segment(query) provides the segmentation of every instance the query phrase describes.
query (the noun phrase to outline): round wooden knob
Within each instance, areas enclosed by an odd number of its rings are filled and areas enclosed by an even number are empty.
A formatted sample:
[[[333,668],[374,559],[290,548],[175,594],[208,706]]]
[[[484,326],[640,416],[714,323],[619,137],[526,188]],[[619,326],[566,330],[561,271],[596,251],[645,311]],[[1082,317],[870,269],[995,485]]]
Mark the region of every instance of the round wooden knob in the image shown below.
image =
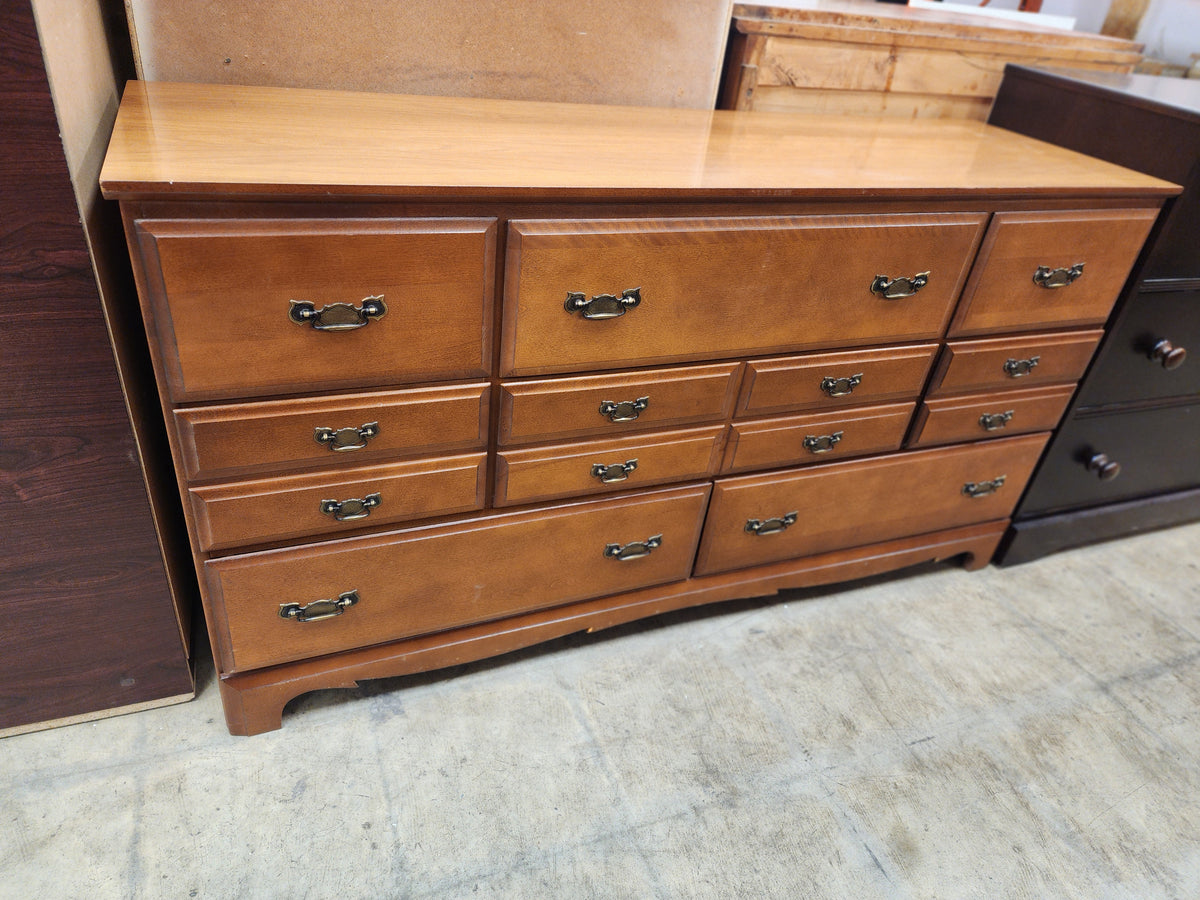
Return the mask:
[[[1152,349],[1151,359],[1160,362],[1163,368],[1167,370],[1173,370],[1178,368],[1186,361],[1187,353],[1186,348],[1174,346],[1169,340],[1163,339],[1157,342]]]
[[[1121,468],[1120,464],[1109,459],[1105,453],[1095,453],[1089,459],[1087,465],[1088,470],[1096,475],[1102,481],[1109,481],[1115,478],[1120,474]]]

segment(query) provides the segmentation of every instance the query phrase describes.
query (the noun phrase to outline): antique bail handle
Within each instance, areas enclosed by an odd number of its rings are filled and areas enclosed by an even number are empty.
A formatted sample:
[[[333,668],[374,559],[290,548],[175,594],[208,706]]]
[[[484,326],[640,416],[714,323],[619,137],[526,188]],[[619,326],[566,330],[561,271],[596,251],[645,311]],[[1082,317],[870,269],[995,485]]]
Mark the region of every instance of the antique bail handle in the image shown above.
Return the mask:
[[[641,287],[624,290],[619,297],[611,294],[601,294],[588,298],[586,294],[581,292],[568,292],[564,305],[568,313],[579,312],[584,319],[599,320],[615,318],[625,315],[627,311],[636,307],[641,303]]]
[[[348,608],[358,603],[360,599],[355,589],[341,594],[335,599],[324,599],[313,601],[304,605],[296,603],[280,604],[279,616],[284,619],[305,623],[309,623],[328,619],[342,615]]]
[[[1023,359],[1019,360],[1014,358],[1007,359],[1003,365],[1003,370],[1009,377],[1016,378],[1023,377],[1031,373],[1033,369],[1037,367],[1040,361],[1040,356],[1034,356],[1027,359]]]
[[[843,436],[843,431],[838,431],[831,434],[818,436],[812,435],[807,435],[803,440],[802,444],[805,450],[813,454],[822,454],[832,451],[841,440]]]
[[[357,427],[348,427],[336,430],[328,427],[318,427],[314,429],[314,439],[317,443],[327,445],[331,451],[339,452],[350,451],[365,448],[370,440],[378,435],[380,431],[379,422],[369,422]]]
[[[885,275],[877,275],[870,285],[871,292],[885,299],[898,299],[913,296],[929,282],[930,271],[925,271],[914,276],[890,279]]]
[[[798,510],[787,513],[781,517],[776,517],[765,520],[749,519],[744,528],[745,532],[758,536],[765,536],[782,532],[796,522],[798,518]]]
[[[818,387],[830,397],[838,397],[850,395],[853,391],[862,381],[863,373],[857,373],[852,375],[839,377],[825,376]]]
[[[610,543],[605,546],[603,553],[605,558],[613,558],[619,561],[629,561],[639,559],[647,556],[654,550],[661,546],[663,541],[663,534],[657,534],[644,541],[634,542],[624,545]]]
[[[648,408],[650,397],[644,396],[631,401],[624,401],[616,402],[608,400],[602,401],[599,407],[599,413],[615,423],[629,422],[637,419],[640,413]]]
[[[1000,475],[994,479],[977,483],[973,482],[968,482],[963,485],[961,492],[964,495],[971,498],[979,498],[987,496],[996,492],[1003,486],[1006,480],[1006,475]]]
[[[307,324],[317,331],[346,331],[360,328],[368,324],[371,319],[380,319],[388,312],[383,295],[366,297],[357,308],[354,304],[340,302],[327,305],[318,310],[313,302],[292,300],[288,315],[291,322],[302,325]]]
[[[373,509],[378,507],[381,503],[381,493],[371,493],[359,499],[355,498],[340,501],[332,500],[322,500],[319,505],[320,513],[330,515],[337,521],[351,521],[368,517]]]
[[[1052,268],[1045,266],[1038,266],[1033,276],[1033,282],[1042,288],[1051,289],[1063,287],[1071,284],[1083,274],[1084,263],[1078,263],[1072,266],[1060,268]]]
[[[631,473],[637,469],[639,461],[635,458],[628,460],[624,463],[604,464],[597,463],[592,465],[590,472],[591,476],[599,479],[601,483],[608,484],[617,483],[626,481]]]
[[[1014,415],[1014,410],[1008,410],[998,413],[985,413],[980,416],[979,423],[983,430],[990,432],[1003,429],[1012,419]]]

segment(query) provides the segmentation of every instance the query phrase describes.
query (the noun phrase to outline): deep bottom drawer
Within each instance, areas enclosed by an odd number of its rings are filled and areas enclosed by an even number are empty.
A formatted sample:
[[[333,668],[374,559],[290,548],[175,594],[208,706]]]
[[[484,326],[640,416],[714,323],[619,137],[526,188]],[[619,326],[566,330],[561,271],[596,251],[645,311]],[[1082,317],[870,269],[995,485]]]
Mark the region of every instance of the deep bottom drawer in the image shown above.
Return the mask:
[[[291,549],[228,557],[206,562],[205,571],[224,671],[246,670],[427,633],[686,578],[693,560],[709,490],[706,484],[644,493],[618,499],[577,503]]]
[[[812,466],[783,473],[725,478],[717,480],[696,567],[696,575],[710,574],[1007,517],[1013,509],[1048,437],[1039,435]]]

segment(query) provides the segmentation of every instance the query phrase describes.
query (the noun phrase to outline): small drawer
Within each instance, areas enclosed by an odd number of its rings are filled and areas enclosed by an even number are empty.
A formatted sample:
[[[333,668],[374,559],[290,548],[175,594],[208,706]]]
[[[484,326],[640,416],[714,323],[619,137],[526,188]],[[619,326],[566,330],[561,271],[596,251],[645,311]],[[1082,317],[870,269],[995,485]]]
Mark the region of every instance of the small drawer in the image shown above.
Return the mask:
[[[1011,513],[1047,439],[1047,434],[831,463],[782,473],[722,478],[715,483],[695,573],[705,575],[1004,518]]]
[[[686,578],[693,561],[709,490],[706,484],[511,513],[494,514],[467,521],[210,560],[204,566],[223,672],[245,670],[415,636]]]
[[[1200,291],[1141,291],[1127,302],[1119,319],[1112,327],[1080,392],[1080,407],[1088,408],[1133,401],[1200,394]]]
[[[737,409],[737,416],[756,416],[796,410],[846,406],[917,398],[923,390],[938,344],[913,345],[755,360],[749,362]]]
[[[476,384],[357,394],[317,399],[312,398],[185,408],[174,412],[185,470],[190,479],[267,472],[306,465],[351,465],[398,454],[433,454],[486,448],[488,428],[488,384]]]
[[[501,384],[498,442],[502,445],[595,435],[611,436],[644,429],[722,421],[728,416],[736,388],[738,364],[720,364],[601,376],[568,377]]]
[[[1051,430],[1057,425],[1073,394],[1074,386],[1064,385],[1013,391],[966,395],[931,399],[925,402],[918,413],[909,446],[926,446],[999,437]]]
[[[881,405],[784,417],[734,422],[722,471],[733,472],[804,463],[816,463],[832,459],[900,449],[915,407],[914,403]]]
[[[913,215],[773,217],[621,220],[519,221],[510,222],[506,255],[501,375],[533,375],[869,344],[936,339],[942,334],[983,231],[984,215],[940,213]]]
[[[725,425],[665,432],[634,438],[561,444],[498,452],[494,505],[502,506],[626,489],[704,477],[713,474],[718,467],[724,442]]]
[[[148,307],[171,397],[177,401],[220,399],[428,380],[479,377],[488,373],[495,248],[495,219],[197,220],[146,219],[135,223],[136,236],[145,265]]]
[[[949,332],[952,337],[1104,323],[1123,286],[1157,215],[1158,209],[997,213],[993,218]]]
[[[382,525],[437,515],[444,515],[483,508],[485,490],[486,454],[480,453],[311,474],[268,478],[191,488],[189,492],[194,510],[198,540],[203,550],[223,549],[269,541],[330,534],[358,527]]]
[[[931,380],[929,394],[934,395],[973,392],[989,389],[1019,388],[1037,384],[1056,383],[1074,383],[1084,373],[1103,332],[1089,331],[950,342],[943,351]]]

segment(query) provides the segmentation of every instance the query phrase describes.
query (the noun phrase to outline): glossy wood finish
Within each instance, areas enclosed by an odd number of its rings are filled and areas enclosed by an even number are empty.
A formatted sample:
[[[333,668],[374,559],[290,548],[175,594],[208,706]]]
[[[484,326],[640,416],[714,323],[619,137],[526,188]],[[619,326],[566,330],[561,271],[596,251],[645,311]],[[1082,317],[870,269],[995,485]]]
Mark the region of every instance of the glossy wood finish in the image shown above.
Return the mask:
[[[491,219],[398,220],[139,220],[134,228],[149,270],[146,279],[171,394],[176,401],[299,392],[318,386],[347,387],[481,376],[490,360],[490,310],[494,271],[495,222]],[[321,331],[288,317],[293,300],[311,303],[317,310],[338,303],[359,307],[370,298],[382,298],[388,312],[351,331]]]
[[[1050,431],[1058,424],[1074,392],[1074,385],[1063,385],[1018,390],[927,399],[918,411],[908,446],[924,447],[956,442],[987,439],[1041,431]],[[982,420],[991,416],[991,428]]]
[[[539,374],[618,366],[867,343],[880,340],[933,339],[942,333],[982,232],[984,215],[933,214],[898,216],[541,221],[510,222],[505,269],[504,325],[501,346],[501,374]],[[618,318],[592,321],[563,309],[568,292],[616,295],[640,287],[641,303]],[[929,271],[928,283],[910,298],[886,299],[869,290],[878,275],[910,278]]]
[[[1097,330],[949,342],[943,350],[931,379],[929,389],[931,396],[978,391],[988,389],[1012,389],[1040,384],[1073,382],[1082,375],[1103,333]],[[1024,374],[1012,375],[1005,367],[1010,359],[1018,363],[1036,358],[1039,362]],[[1024,371],[1024,367],[1016,367],[1017,372]]]
[[[479,453],[299,475],[273,477],[190,488],[198,539],[202,550],[214,550],[326,534],[334,537],[340,532],[483,508],[485,497],[486,454]],[[366,508],[363,519],[341,520],[321,509],[324,501],[360,500],[377,493],[379,506]]]
[[[915,398],[920,394],[938,348],[937,344],[920,344],[753,360],[748,362],[737,407],[737,416],[754,416],[803,409],[834,408]],[[822,385],[828,379],[836,381],[853,378],[855,382],[823,389]]]
[[[998,213],[993,219],[949,333],[953,337],[1001,331],[1015,331],[1104,324],[1157,215],[1158,209],[1033,213]],[[1034,275],[1042,267],[1052,270],[1069,268],[1082,262],[1084,270],[1074,282],[1054,289],[1035,284]]]
[[[498,444],[506,445],[584,436],[614,436],[656,427],[685,425],[724,420],[729,414],[739,383],[740,365],[720,364],[601,375],[505,382],[500,385]],[[636,411],[636,418],[618,422],[599,410],[604,403],[620,404],[646,398],[646,408]]]
[[[725,426],[709,427],[654,433],[636,437],[547,445],[532,448],[503,450],[497,453],[494,505],[505,506],[575,496],[613,492],[710,476],[718,470],[725,441]],[[613,481],[606,483],[592,471],[597,466],[606,467],[634,463],[630,471],[612,472]]]
[[[9,732],[191,698],[193,691],[188,638],[173,606],[171,588],[121,383],[132,374],[117,369],[60,133],[33,14],[28,1],[0,6],[0,208],[4,238],[0,242],[0,379],[4,388],[0,421],[0,617],[0,731]]]
[[[1129,303],[1114,325],[1097,355],[1096,362],[1080,392],[1077,406],[1087,409],[1200,394],[1200,290],[1183,291],[1141,291],[1130,296]],[[1168,341],[1177,353],[1180,348],[1186,352],[1185,360],[1172,370],[1165,368],[1162,360],[1154,358],[1154,348],[1162,341]]]
[[[903,198],[1055,195],[1081,197],[1170,196],[1176,191],[1170,184],[972,122],[936,121],[916,132],[911,123],[822,116],[740,116],[727,112],[647,109],[266,88],[135,82],[127,88],[101,179],[106,196],[259,197],[284,194],[295,197],[486,197],[656,200],[784,197]]]
[[[823,462],[834,459],[898,450],[904,439],[916,404],[910,402],[816,412],[799,415],[738,421],[734,423],[722,468],[722,472],[735,472],[789,465]]]
[[[294,697],[319,689],[350,688],[365,680],[415,673],[487,658],[577,632],[600,630],[669,611],[738,598],[772,595],[786,589],[820,586],[876,575],[924,563],[959,559],[967,570],[985,567],[1006,527],[1004,520],[771,564],[767,566],[676,582],[605,598],[570,604],[506,619],[503,629],[490,624],[467,627],[409,640],[384,644],[225,677],[219,681],[227,724],[232,734],[250,735],[281,728],[283,707]]]
[[[237,671],[442,630],[686,578],[693,560],[710,487],[705,484],[602,501],[485,517],[475,520],[321,544],[289,550],[211,560],[204,565],[211,593],[222,614],[226,642],[218,649],[228,671]],[[280,618],[280,606],[291,602],[305,604],[356,589],[361,601],[337,618],[307,624]],[[642,542],[661,534],[661,545],[642,558],[624,559],[605,555],[606,545]]]
[[[1004,440],[833,463],[780,473],[721,478],[716,483],[694,572],[705,575],[895,539],[905,535],[951,528],[1009,516],[1047,440],[1044,434]],[[757,534],[746,531],[747,521],[780,517],[796,511],[796,523],[777,533]],[[990,481],[1004,475],[1004,485],[987,496],[965,497],[963,484]]]
[[[185,471],[192,479],[330,465],[353,466],[395,454],[434,453],[485,448],[488,434],[488,385],[481,383],[261,402],[180,408],[174,411]],[[313,435],[318,428],[344,429],[361,426],[376,422],[378,434],[359,450],[332,451],[329,444],[318,443]]]

